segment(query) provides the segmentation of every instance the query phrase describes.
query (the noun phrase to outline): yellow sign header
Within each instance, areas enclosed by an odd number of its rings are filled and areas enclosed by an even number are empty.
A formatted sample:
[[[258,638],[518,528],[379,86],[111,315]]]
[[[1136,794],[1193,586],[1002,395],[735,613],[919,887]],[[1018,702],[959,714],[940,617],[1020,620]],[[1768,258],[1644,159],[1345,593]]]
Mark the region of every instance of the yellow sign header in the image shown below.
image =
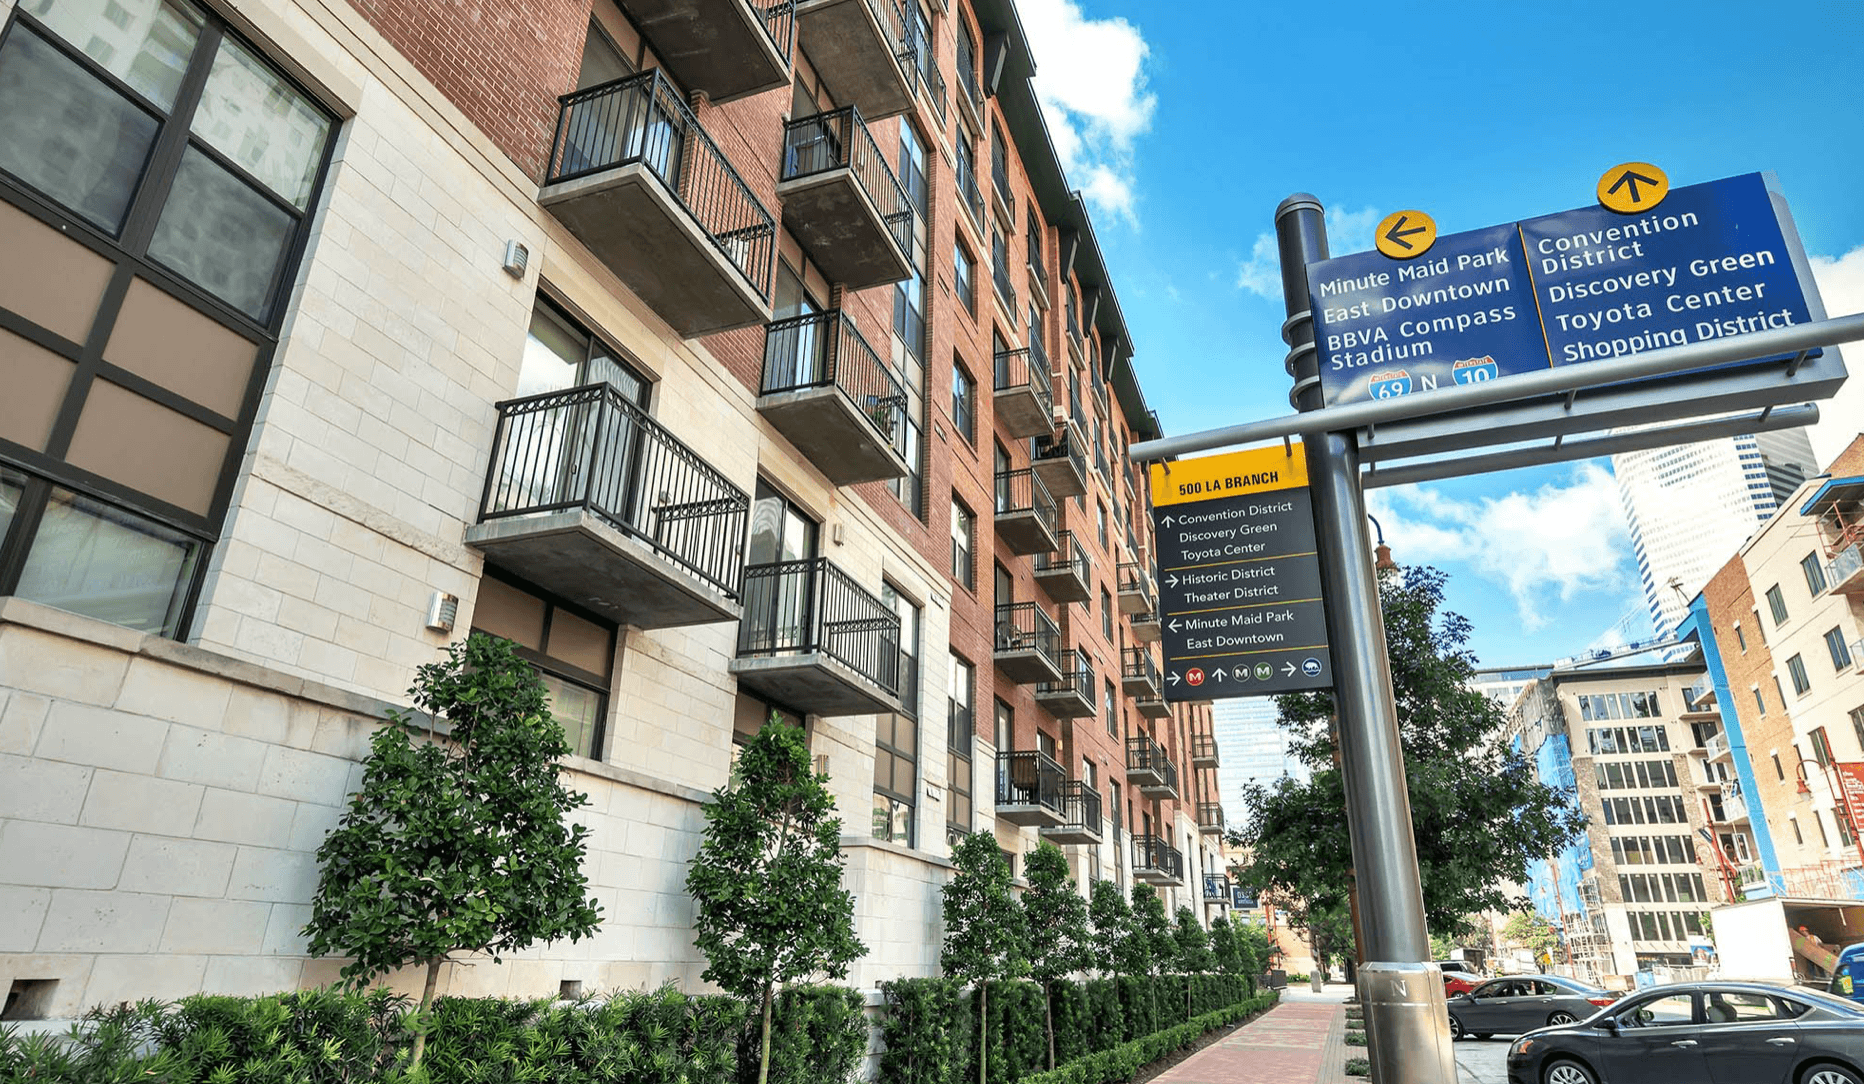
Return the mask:
[[[1302,444],[1294,441],[1289,449],[1277,446],[1153,464],[1150,468],[1153,505],[1158,507],[1281,489],[1305,487],[1308,483],[1307,466]]]

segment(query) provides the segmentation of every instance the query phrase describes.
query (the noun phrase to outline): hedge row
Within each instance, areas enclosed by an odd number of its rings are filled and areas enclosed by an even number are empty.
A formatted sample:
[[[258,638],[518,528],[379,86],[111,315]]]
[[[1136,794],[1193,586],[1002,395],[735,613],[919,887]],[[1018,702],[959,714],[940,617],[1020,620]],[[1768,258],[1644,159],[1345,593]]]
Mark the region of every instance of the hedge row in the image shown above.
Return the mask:
[[[974,992],[945,979],[904,979],[882,985],[888,1008],[881,1022],[883,1043],[879,1079],[883,1084],[976,1084],[978,1010]],[[1096,978],[1085,982],[1059,981],[1051,986],[1049,1005],[1053,1012],[1057,1065],[1102,1052],[1186,1022],[1186,976]],[[1029,981],[993,982],[987,988],[987,1084],[1011,1084],[1048,1067],[1043,988]],[[1247,1002],[1254,985],[1243,976],[1190,975],[1190,1018]]]
[[[1165,1030],[1060,1064],[1056,1069],[1022,1077],[1017,1084],[1112,1084],[1128,1081],[1144,1066],[1192,1045],[1208,1033],[1273,1006],[1279,998],[1277,991],[1267,991],[1226,1007],[1209,1012]]]
[[[27,1080],[52,1084],[484,1084],[530,1081],[545,1084],[745,1084],[756,1081],[758,1030],[744,1003],[724,996],[693,996],[667,988],[571,1002],[442,997],[427,1020],[416,1019],[407,1000],[382,991],[366,994],[313,990],[256,998],[197,996],[171,1004],[151,1001],[92,1011],[72,1037],[25,1036],[0,1028],[0,1081]],[[865,1058],[868,1036],[861,994],[838,987],[800,987],[786,992],[773,1009],[771,1084],[834,1084],[852,1079]],[[416,1026],[429,1033],[425,1062],[417,1072],[405,1071]]]

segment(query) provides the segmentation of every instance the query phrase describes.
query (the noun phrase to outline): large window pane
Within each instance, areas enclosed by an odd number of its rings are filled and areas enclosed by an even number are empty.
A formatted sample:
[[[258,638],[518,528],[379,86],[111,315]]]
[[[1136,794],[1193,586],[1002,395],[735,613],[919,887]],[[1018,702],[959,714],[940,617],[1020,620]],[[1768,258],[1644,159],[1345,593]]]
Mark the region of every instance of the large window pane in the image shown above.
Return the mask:
[[[266,318],[275,275],[295,223],[290,216],[192,146],[185,153],[149,248],[150,255],[259,321]]]
[[[597,758],[601,752],[593,747],[600,728],[603,697],[599,693],[540,670],[539,675],[547,688],[551,715],[563,728],[566,741],[574,755],[587,758]]]
[[[27,27],[16,24],[0,51],[0,167],[113,235],[119,229],[158,128],[157,120],[103,83]]]
[[[68,491],[54,490],[34,540],[17,591],[18,596],[137,630],[171,637],[177,634],[181,608],[201,548],[198,543],[175,531]]]
[[[192,123],[192,130],[242,168],[300,209],[307,208],[330,125],[329,117],[231,38],[222,40]]]
[[[20,7],[42,21],[58,35],[162,109],[171,108],[201,30],[201,14],[190,6],[155,0],[26,0]]]
[[[16,514],[23,486],[23,478],[0,467],[0,544],[5,542],[13,518]]]

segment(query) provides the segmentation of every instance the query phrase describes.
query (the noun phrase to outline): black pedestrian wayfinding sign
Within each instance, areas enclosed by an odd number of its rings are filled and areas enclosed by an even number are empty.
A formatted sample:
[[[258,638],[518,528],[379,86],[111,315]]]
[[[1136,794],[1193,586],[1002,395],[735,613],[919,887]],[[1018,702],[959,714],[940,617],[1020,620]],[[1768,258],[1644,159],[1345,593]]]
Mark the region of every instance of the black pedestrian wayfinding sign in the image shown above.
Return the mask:
[[[1154,464],[1151,468],[1163,632],[1165,697],[1169,700],[1209,700],[1331,688],[1332,674],[1304,452],[1298,444]]]

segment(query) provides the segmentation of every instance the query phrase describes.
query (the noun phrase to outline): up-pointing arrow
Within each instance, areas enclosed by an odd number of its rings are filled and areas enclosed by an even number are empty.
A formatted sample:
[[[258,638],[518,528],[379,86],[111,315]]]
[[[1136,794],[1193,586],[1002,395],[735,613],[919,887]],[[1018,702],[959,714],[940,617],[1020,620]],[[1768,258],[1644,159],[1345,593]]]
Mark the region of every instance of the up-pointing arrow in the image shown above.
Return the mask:
[[[1220,668],[1212,671],[1212,677],[1219,682],[1225,680],[1226,674],[1224,670]]]
[[[1650,186],[1655,187],[1661,183],[1658,179],[1647,176],[1627,168],[1614,184],[1607,190],[1608,194],[1615,194],[1622,188],[1629,187],[1629,198],[1634,205],[1643,201],[1638,187],[1640,183]]]
[[[1164,526],[1172,526],[1175,521],[1171,515],[1167,514],[1161,518],[1160,523]]]

